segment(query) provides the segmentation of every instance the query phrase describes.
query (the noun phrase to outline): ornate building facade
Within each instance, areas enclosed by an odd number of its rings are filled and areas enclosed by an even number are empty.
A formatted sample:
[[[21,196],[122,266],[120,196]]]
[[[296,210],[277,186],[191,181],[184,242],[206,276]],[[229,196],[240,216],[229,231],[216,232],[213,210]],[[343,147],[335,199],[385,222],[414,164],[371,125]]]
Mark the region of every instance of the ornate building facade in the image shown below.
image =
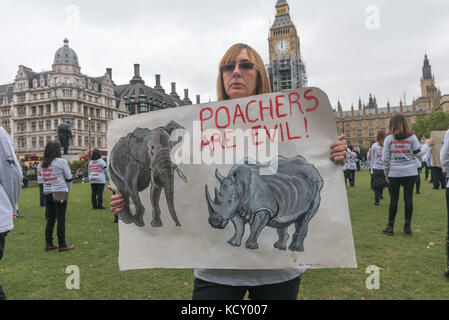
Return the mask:
[[[77,54],[69,45],[69,41],[65,38],[63,47],[56,51],[51,71],[35,72],[26,66],[20,65],[13,83],[0,86],[0,123],[13,137],[18,156],[27,159],[43,155],[45,144],[51,140],[58,140],[57,129],[59,124],[66,121],[71,123],[73,139],[69,149],[70,154],[81,154],[88,148],[106,148],[106,136],[108,125],[108,121],[137,113],[183,105],[191,104],[186,90],[184,99],[180,100],[175,91],[174,85],[171,95],[164,94],[162,86],[159,91],[145,86],[145,82],[140,77],[139,65],[135,64],[135,74],[129,85],[115,85],[112,79],[112,68],[107,68],[104,75],[97,77],[92,77],[82,74]]]
[[[414,123],[418,117],[425,116],[433,111],[438,109],[449,110],[449,95],[441,96],[441,91],[435,87],[435,78],[432,73],[430,64],[427,55],[425,55],[423,70],[423,75],[421,79],[421,97],[413,101],[411,105],[405,105],[401,100],[398,106],[392,106],[388,102],[386,107],[378,107],[376,99],[370,95],[368,104],[363,103],[359,97],[358,107],[356,110],[352,105],[350,111],[343,111],[340,102],[338,102],[336,110],[334,109],[337,124],[338,134],[345,134],[348,144],[360,147],[367,148],[375,141],[377,133],[380,129],[388,133],[389,121],[395,114],[400,113],[405,116],[410,125]]]
[[[307,87],[307,78],[304,64],[301,57],[300,43],[300,39],[295,26],[290,18],[289,6],[286,0],[278,0],[276,4],[276,16],[273,25],[271,26],[268,40],[269,46],[269,59],[268,72],[270,79],[271,87],[274,92],[304,87]]]

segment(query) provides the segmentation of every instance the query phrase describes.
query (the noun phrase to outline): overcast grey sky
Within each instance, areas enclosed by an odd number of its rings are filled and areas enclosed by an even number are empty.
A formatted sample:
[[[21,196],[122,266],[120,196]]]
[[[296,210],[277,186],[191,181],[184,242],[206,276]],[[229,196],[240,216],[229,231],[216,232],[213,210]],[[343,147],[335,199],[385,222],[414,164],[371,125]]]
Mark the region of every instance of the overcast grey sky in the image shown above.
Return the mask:
[[[19,65],[24,65],[36,71],[50,70],[56,50],[63,45],[63,39],[67,37],[71,46],[78,54],[82,73],[92,76],[101,76],[109,66],[113,69],[113,79],[116,84],[126,84],[133,77],[133,63],[140,63],[142,76],[148,85],[155,86],[155,74],[161,74],[162,86],[170,93],[170,82],[176,82],[178,95],[183,96],[183,88],[189,88],[191,101],[199,93],[202,101],[216,100],[216,80],[219,61],[228,47],[237,42],[244,42],[255,48],[268,64],[268,36],[270,24],[274,21],[276,0],[228,0],[224,1],[206,0],[130,0],[126,1],[106,0],[89,1],[85,0],[9,1],[2,0],[0,26],[2,33],[0,44],[0,84],[12,83]],[[366,103],[370,93],[375,95],[380,106],[385,106],[389,98],[392,105],[397,105],[405,92],[407,104],[420,95],[420,80],[424,55],[427,51],[437,83],[443,94],[449,94],[449,0],[320,0],[316,1],[288,0],[292,18],[300,36],[302,56],[305,62],[310,86],[320,87],[327,93],[333,107],[339,98],[345,110],[350,109],[351,103],[356,107],[360,96]]]

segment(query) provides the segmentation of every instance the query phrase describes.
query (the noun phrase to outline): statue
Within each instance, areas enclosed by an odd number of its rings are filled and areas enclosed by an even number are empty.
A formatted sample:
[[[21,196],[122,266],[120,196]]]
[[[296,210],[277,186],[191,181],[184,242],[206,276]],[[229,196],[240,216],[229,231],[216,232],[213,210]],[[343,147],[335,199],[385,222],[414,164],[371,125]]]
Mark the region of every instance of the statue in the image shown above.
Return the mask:
[[[64,150],[64,154],[67,155],[68,153],[68,149],[70,144],[73,144],[71,125],[69,121],[65,121],[67,122],[61,123],[58,127],[58,135],[59,141]]]

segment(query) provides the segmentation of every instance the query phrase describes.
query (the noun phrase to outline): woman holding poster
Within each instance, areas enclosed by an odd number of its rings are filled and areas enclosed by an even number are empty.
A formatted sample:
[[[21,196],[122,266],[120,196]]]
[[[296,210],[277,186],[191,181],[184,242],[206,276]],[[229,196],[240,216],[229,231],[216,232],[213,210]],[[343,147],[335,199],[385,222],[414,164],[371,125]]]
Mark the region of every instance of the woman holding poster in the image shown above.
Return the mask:
[[[298,294],[301,276],[305,269],[268,270],[202,269],[195,269],[195,280],[193,294],[193,299],[222,300],[242,300],[248,290],[250,299],[273,299],[296,300]],[[248,45],[242,44],[234,44],[225,54],[220,63],[217,86],[218,96],[218,101],[247,97],[271,92],[269,81],[263,61],[258,53]],[[344,164],[346,153],[346,142],[343,134],[339,140],[331,145],[330,161]],[[123,208],[123,195],[118,194],[111,196],[111,210],[116,214],[120,213]]]
[[[386,179],[390,186],[390,195],[389,218],[387,227],[383,229],[383,233],[387,235],[393,235],[393,228],[398,206],[399,194],[401,184],[404,189],[405,217],[404,232],[407,236],[412,234],[411,225],[411,221],[413,210],[413,191],[417,173],[416,157],[420,157],[420,143],[409,127],[408,123],[403,115],[397,114],[390,120],[389,129],[391,134],[385,138],[383,152],[383,162]]]

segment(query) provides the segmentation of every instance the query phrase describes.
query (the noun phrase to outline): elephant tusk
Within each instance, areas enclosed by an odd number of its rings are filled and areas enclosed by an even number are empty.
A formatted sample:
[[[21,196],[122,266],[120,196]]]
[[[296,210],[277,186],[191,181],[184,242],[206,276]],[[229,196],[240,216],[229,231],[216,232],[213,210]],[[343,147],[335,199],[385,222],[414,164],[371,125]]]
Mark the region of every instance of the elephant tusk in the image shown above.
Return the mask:
[[[186,177],[182,172],[177,165],[173,165],[174,171],[175,169],[181,179],[186,183],[188,182],[186,181],[188,181]]]

